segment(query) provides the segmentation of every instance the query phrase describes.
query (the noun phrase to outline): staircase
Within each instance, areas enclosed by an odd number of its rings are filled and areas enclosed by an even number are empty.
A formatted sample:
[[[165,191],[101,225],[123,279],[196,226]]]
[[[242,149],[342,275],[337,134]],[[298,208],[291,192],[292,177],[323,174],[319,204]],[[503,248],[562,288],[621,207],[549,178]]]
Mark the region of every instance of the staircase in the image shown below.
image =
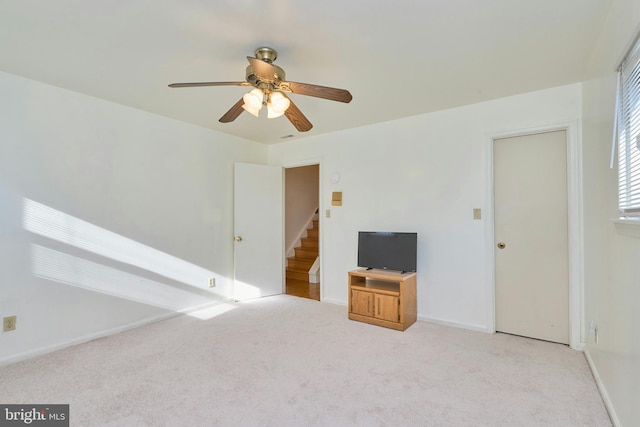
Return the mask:
[[[318,256],[318,251],[319,221],[316,219],[313,220],[313,228],[307,229],[307,237],[301,238],[301,246],[294,248],[295,256],[287,258],[286,278],[294,280],[309,281],[309,276],[308,272]]]

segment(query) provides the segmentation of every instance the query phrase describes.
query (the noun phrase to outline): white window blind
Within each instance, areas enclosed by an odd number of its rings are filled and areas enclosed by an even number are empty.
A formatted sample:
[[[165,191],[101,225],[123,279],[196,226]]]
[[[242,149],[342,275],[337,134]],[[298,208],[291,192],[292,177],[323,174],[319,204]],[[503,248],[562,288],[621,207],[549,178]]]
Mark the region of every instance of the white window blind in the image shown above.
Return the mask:
[[[640,39],[638,39],[623,62],[620,68],[616,118],[616,122],[618,149],[618,171],[619,211],[624,215],[640,215]]]

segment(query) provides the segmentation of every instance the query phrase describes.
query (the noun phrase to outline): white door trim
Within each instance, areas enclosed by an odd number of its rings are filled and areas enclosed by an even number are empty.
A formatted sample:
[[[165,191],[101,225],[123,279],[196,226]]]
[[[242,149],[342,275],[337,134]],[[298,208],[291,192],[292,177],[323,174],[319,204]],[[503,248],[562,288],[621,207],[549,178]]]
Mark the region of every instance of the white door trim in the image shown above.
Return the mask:
[[[496,333],[495,320],[495,290],[494,213],[494,180],[493,147],[494,140],[499,139],[555,131],[565,130],[567,137],[567,177],[569,265],[569,341],[571,348],[581,351],[584,347],[584,296],[583,215],[581,139],[579,133],[579,121],[575,120],[513,131],[492,133],[488,135],[487,146],[488,171],[487,188],[487,198],[488,202],[485,229],[487,276],[487,332]]]
[[[291,162],[286,162],[282,165],[283,169],[315,165],[318,165],[319,195],[319,210],[318,217],[320,230],[319,235],[319,259],[320,263],[319,267],[320,277],[319,289],[320,293],[320,301],[324,300],[324,267],[324,254],[323,256],[324,249],[323,238],[325,226],[324,217],[323,179],[322,158],[318,157],[319,158],[312,158],[301,161]]]

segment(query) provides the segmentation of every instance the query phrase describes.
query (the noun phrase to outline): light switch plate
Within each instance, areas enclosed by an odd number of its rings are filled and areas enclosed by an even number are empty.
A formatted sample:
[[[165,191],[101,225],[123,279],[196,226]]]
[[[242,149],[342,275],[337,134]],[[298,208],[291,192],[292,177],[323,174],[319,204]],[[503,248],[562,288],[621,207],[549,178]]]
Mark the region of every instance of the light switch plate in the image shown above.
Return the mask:
[[[16,329],[16,324],[17,318],[18,317],[14,316],[3,317],[3,331],[5,332],[12,331]]]

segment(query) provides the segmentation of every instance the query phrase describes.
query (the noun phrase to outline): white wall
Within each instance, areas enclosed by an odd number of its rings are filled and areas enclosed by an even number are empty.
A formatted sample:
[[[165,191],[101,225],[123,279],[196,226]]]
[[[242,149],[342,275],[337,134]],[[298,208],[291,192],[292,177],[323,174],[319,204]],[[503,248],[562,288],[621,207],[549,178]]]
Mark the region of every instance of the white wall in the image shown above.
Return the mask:
[[[612,2],[612,8],[590,61],[583,86],[583,139],[585,274],[585,316],[586,324],[594,320],[598,326],[598,340],[596,344],[593,333],[588,335],[586,352],[592,363],[615,421],[624,426],[631,426],[640,424],[640,408],[638,404],[640,389],[640,313],[637,307],[640,300],[640,239],[624,234],[621,227],[610,220],[617,216],[617,169],[609,169],[609,163],[613,125],[616,83],[615,69],[635,36],[640,30],[640,2],[633,0],[620,0]]]
[[[231,296],[233,218],[232,213],[233,161],[266,163],[267,151],[265,146],[0,72],[0,264],[0,316],[17,315],[17,331],[0,333],[0,362],[10,361],[205,304]],[[208,289],[208,277],[216,277],[217,288]]]
[[[321,216],[323,269],[322,274],[323,300],[347,304],[347,272],[357,265],[357,231],[362,230],[413,231],[419,232],[418,255],[418,315],[422,318],[445,322],[472,329],[487,330],[493,325],[488,325],[486,242],[485,220],[473,220],[473,208],[488,212],[489,152],[490,135],[494,134],[578,120],[581,113],[581,85],[575,84],[360,128],[269,146],[269,163],[276,165],[300,164],[308,159],[321,159],[321,212],[331,208],[331,218]],[[343,191],[343,207],[331,207],[331,191]],[[331,184],[331,175],[341,174],[339,183]]]

